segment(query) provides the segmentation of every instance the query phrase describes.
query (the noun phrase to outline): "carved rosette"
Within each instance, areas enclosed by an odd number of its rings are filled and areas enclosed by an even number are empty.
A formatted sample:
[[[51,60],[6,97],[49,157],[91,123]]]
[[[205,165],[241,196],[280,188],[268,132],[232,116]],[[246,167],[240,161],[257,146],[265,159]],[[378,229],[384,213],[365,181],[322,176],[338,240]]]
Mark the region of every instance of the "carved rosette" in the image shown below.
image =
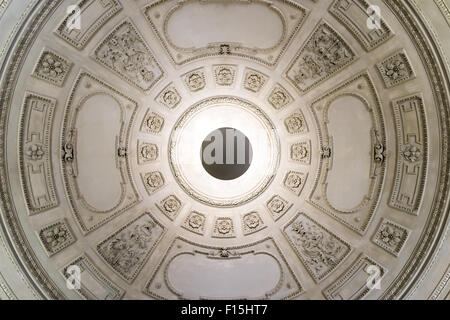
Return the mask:
[[[268,98],[269,103],[277,110],[283,109],[284,108],[293,102],[293,98],[291,94],[285,89],[280,85],[278,83],[273,89],[270,94]]]
[[[268,77],[260,72],[257,71],[252,69],[246,69],[245,73],[244,84],[244,88],[252,92],[256,93],[260,92],[268,80]]]
[[[46,251],[49,256],[51,256],[63,250],[74,243],[76,240],[65,219],[62,219],[46,226],[39,230],[38,235],[40,240]]]
[[[383,80],[386,87],[389,88],[399,85],[411,79],[415,78],[415,74],[407,57],[406,52],[402,51],[394,54],[386,58],[377,64],[377,68]]]
[[[159,149],[157,145],[152,143],[140,142],[138,144],[138,163],[143,164],[150,162],[156,161],[158,159],[159,155]]]
[[[42,53],[35,67],[33,74],[35,77],[61,87],[64,83],[73,65],[72,62],[51,50],[47,49],[42,52]]]
[[[157,134],[161,133],[165,123],[164,117],[154,112],[150,112],[150,110],[149,110],[144,118],[144,119],[141,126],[141,131],[152,134]]]
[[[165,180],[161,172],[155,171],[154,171],[142,175],[142,179],[145,187],[149,195],[150,195],[156,192],[164,186],[165,182]]]
[[[152,252],[165,232],[165,228],[154,219],[150,213],[145,213],[133,221],[127,224],[97,245],[97,251],[108,264],[115,271],[128,282],[132,283],[135,278],[142,268]]]
[[[204,235],[205,231],[205,227],[206,217],[204,214],[194,211],[193,210],[186,218],[182,226],[186,229],[190,231],[199,235]]]
[[[219,65],[213,67],[214,77],[217,85],[222,86],[232,86],[234,83],[237,69],[236,66],[230,65]]]
[[[158,203],[156,205],[163,214],[168,218],[173,221],[176,219],[181,210],[183,206],[182,202],[174,195],[170,195],[162,200]]]
[[[201,69],[195,70],[190,72],[183,76],[183,79],[188,89],[192,92],[196,92],[205,88],[206,84],[205,72],[204,72],[203,68]]]
[[[178,106],[178,105],[181,101],[181,97],[176,88],[172,85],[169,85],[157,96],[156,101],[170,109],[172,109]]]
[[[285,119],[285,126],[288,133],[293,134],[302,134],[307,132],[308,130],[305,118],[301,110],[298,110],[298,111],[292,114]]]
[[[410,231],[404,227],[390,220],[383,219],[377,229],[373,238],[373,242],[382,248],[396,256],[399,255],[407,240],[409,236]]]
[[[301,193],[306,182],[306,181],[308,174],[303,172],[302,172],[291,171],[286,174],[284,181],[284,186],[297,196],[300,196]]]
[[[251,213],[244,214],[242,217],[243,232],[246,236],[257,232],[265,228],[266,228],[266,226],[264,222],[260,216],[258,212],[249,212]]]
[[[276,195],[271,198],[266,204],[267,207],[273,219],[276,221],[283,217],[292,206],[289,202],[280,196]]]
[[[236,236],[234,226],[233,219],[225,217],[216,217],[214,223],[214,227],[212,237],[217,238],[233,238]]]
[[[311,163],[311,148],[310,141],[305,141],[297,143],[296,143],[290,146],[290,156],[292,160],[303,164],[308,165]]]

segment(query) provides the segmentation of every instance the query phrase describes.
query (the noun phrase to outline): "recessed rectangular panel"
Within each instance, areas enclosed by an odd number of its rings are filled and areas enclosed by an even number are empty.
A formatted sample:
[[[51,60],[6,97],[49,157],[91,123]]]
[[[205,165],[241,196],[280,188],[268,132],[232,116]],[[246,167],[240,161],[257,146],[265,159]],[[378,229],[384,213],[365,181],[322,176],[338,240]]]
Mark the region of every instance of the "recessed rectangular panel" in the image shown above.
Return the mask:
[[[70,267],[74,270],[79,270],[80,282],[81,287],[75,291],[84,299],[89,300],[116,300],[121,299],[125,292],[109,280],[93,263],[86,255],[82,255],[66,266],[62,271],[64,278],[69,280],[75,275]]]
[[[98,79],[83,71],[78,77],[66,108],[62,139],[62,146],[63,152],[62,163],[66,192],[76,219],[85,234],[96,229],[117,215],[136,205],[141,200],[133,182],[129,168],[128,154],[130,129],[138,107],[137,103],[130,98]]]
[[[364,234],[368,228],[379,200],[385,169],[385,134],[380,102],[371,79],[366,72],[353,77],[313,102],[312,107],[319,130],[321,147],[320,170],[315,182],[309,201],[315,206],[333,217],[358,233]]]
[[[378,285],[385,285],[382,280],[387,271],[386,269],[372,259],[363,254],[354,262],[350,268],[328,287],[323,292],[326,298],[330,300],[360,300],[365,298],[371,291],[376,289]]]
[[[380,7],[372,6],[365,0],[335,0],[329,10],[335,17],[349,29],[367,51],[370,51],[388,40],[393,36],[393,32],[391,30],[382,18],[381,8],[377,11]]]
[[[51,138],[54,112],[56,101],[50,98],[45,97],[32,93],[27,93],[26,96],[21,117],[19,147],[20,170],[22,179],[22,185],[25,195],[26,201],[30,214],[34,214],[51,209],[59,205],[54,184],[51,160]]]
[[[107,21],[118,13],[122,8],[122,6],[118,0],[82,0],[77,5],[77,7],[73,7],[73,11],[69,12],[63,21],[55,32],[59,36],[70,44],[78,49],[83,49],[87,43],[94,35]]]
[[[248,246],[234,247],[225,249],[218,247],[210,247],[190,242],[181,238],[176,238],[162,260],[146,287],[144,293],[159,299],[281,299],[293,298],[303,291],[302,288],[273,239],[268,238]]]
[[[426,172],[427,160],[427,131],[426,127],[423,100],[420,94],[415,95],[395,100],[392,105],[393,109],[397,136],[397,153],[396,174],[390,202],[391,206],[405,212],[416,215],[422,198]]]
[[[165,228],[147,212],[121,228],[97,245],[97,251],[107,264],[123,278],[131,284],[145,264],[165,232]]]
[[[235,56],[244,57],[272,66],[276,64],[307,17],[308,11],[296,2],[287,0],[270,2],[261,0],[246,1],[234,0],[220,0],[214,1],[192,0],[183,1],[171,0],[159,0],[143,8],[144,14],[166,50],[175,64],[181,65],[200,58],[210,56]]]

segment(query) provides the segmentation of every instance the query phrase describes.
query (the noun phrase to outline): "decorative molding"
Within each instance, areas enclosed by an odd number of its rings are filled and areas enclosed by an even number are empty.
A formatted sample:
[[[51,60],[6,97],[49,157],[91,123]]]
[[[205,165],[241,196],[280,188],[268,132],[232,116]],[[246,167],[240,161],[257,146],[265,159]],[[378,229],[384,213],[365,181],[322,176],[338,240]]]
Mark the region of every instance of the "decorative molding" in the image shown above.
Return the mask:
[[[434,0],[435,4],[436,4],[446,20],[450,27],[450,8],[445,1],[446,0]]]
[[[123,79],[145,92],[149,91],[163,76],[164,72],[152,53],[150,49],[129,18],[117,25],[114,29],[97,47],[92,56],[98,62],[116,73]]]
[[[279,140],[274,125],[264,111],[249,101],[233,96],[215,96],[200,101],[189,108],[180,116],[175,124],[174,124],[169,142],[169,163],[174,177],[179,186],[192,198],[204,204],[215,207],[227,208],[236,207],[247,203],[261,195],[267,188],[274,179],[279,163],[280,152],[279,151]],[[238,106],[250,112],[262,122],[267,130],[274,152],[272,152],[273,158],[269,169],[255,189],[238,197],[227,199],[218,199],[207,196],[191,187],[190,183],[184,177],[178,164],[176,151],[179,138],[187,122],[200,111],[207,108],[223,103]]]
[[[1,18],[3,14],[6,10],[8,6],[11,2],[11,0],[1,0],[0,3],[0,18]]]
[[[97,251],[107,264],[127,282],[131,284],[142,269],[166,231],[165,227],[158,222],[150,213],[144,213],[115,232],[107,238],[97,245]]]
[[[156,205],[161,212],[168,218],[172,221],[174,221],[177,217],[181,210],[183,206],[183,204],[179,198],[174,195],[169,195],[169,196],[160,201],[158,205],[157,203]]]
[[[307,141],[302,141],[291,145],[290,148],[290,159],[296,162],[306,165],[310,165],[311,163],[311,141],[309,140]]]
[[[398,99],[392,102],[397,139],[397,147],[396,158],[397,156],[395,182],[392,191],[391,199],[389,203],[392,207],[410,214],[417,215],[422,198],[426,175],[428,148],[428,138],[425,114],[422,95],[420,93]]]
[[[52,154],[51,143],[52,131],[56,100],[32,93],[26,93],[21,114],[19,140],[19,165],[22,181],[22,186],[24,193],[27,206],[31,215],[52,209],[59,205],[53,174],[51,155]]]
[[[318,85],[354,62],[357,58],[355,51],[350,47],[339,33],[325,20],[321,20],[289,66],[286,72],[287,79],[303,94]]]
[[[233,65],[217,65],[213,66],[213,72],[216,84],[216,85],[221,86],[231,86],[234,84],[236,76],[237,70],[237,66]]]
[[[380,16],[380,24],[381,28],[377,29],[369,29],[367,25],[367,20],[371,17],[368,13],[369,3],[365,0],[335,0],[328,10],[358,39],[358,40],[366,51],[370,51],[387,41],[394,36],[394,34],[384,20]]]
[[[206,216],[202,213],[197,212],[195,211],[191,211],[183,223],[182,227],[190,231],[199,235],[203,235],[205,234],[205,230]]]
[[[12,291],[10,287],[0,272],[0,300],[17,300],[17,298],[13,291]],[[1,16],[1,11],[0,13],[0,18]]]
[[[428,298],[428,300],[436,300],[441,299],[443,298],[443,294],[447,294],[444,299],[448,300],[450,294],[448,288],[449,290],[450,276],[450,265],[449,265],[443,275],[441,279],[436,287]]]
[[[284,186],[297,196],[300,196],[306,182],[308,175],[308,173],[293,171],[291,171],[286,174],[284,181]]]
[[[314,102],[311,107],[317,124],[322,152],[319,174],[315,181],[310,197],[309,202],[319,209],[335,218],[348,227],[360,234],[364,234],[367,230],[379,201],[386,163],[383,156],[380,161],[379,148],[385,149],[386,143],[384,123],[380,101],[372,81],[368,73],[364,72],[342,83]],[[368,124],[361,125],[361,119],[354,123],[355,128],[364,128],[364,132],[358,132],[357,136],[360,141],[367,132],[367,141],[359,146],[354,146],[353,154],[336,155],[347,150],[339,150],[333,147],[333,134],[330,130],[330,108],[334,106],[336,101],[345,101],[340,99],[347,99],[344,103],[346,107],[351,103],[352,105],[358,103],[356,107],[364,109],[359,111],[361,115],[366,114]],[[328,176],[335,173],[331,172],[338,164],[337,159],[341,160],[342,167],[348,166],[348,160],[354,161],[354,165],[362,165],[367,167],[367,182],[360,182],[365,191],[367,183],[367,193],[361,194],[361,198],[348,205],[338,204],[329,199],[328,190],[339,190],[328,182]],[[352,182],[340,182],[350,186]],[[346,175],[346,179],[351,179],[352,175]],[[340,137],[342,140],[350,137]],[[356,147],[360,147],[359,154]],[[351,118],[345,119],[348,123]],[[350,103],[348,99],[353,99]],[[347,134],[357,134],[353,132]]]
[[[204,68],[201,68],[194,70],[182,76],[185,84],[190,91],[192,92],[196,92],[201,90],[205,88],[206,86],[206,80]]]
[[[138,107],[137,103],[87,72],[81,71],[74,85],[65,109],[61,145],[63,151],[62,158],[62,164],[65,190],[75,217],[81,229],[85,233],[91,232],[120,214],[136,205],[141,200],[131,176],[127,152],[131,130]],[[77,139],[81,133],[77,126],[77,121],[81,111],[94,98],[101,98],[109,100],[107,106],[112,112],[117,111],[121,121],[117,122],[118,130],[109,142],[115,145],[116,154],[111,154],[108,160],[113,161],[118,171],[118,185],[121,191],[119,199],[113,199],[114,202],[107,207],[97,208],[89,203],[79,186],[79,178],[83,163],[80,163],[77,147]],[[106,121],[107,113],[102,120]],[[96,106],[101,105],[96,101]]]
[[[178,106],[182,99],[176,88],[172,85],[174,84],[169,84],[161,93],[160,92],[156,98],[157,102],[170,109],[173,109]]]
[[[441,234],[442,224],[448,214],[442,209],[443,199],[447,199],[447,179],[448,171],[446,155],[448,146],[446,133],[448,122],[446,93],[441,72],[438,68],[442,67],[438,57],[433,55],[438,46],[425,39],[426,30],[419,19],[415,17],[414,7],[402,2],[387,0],[385,1],[402,23],[417,47],[430,78],[434,80],[431,84],[431,92],[436,102],[436,107],[443,116],[439,123],[440,137],[442,133],[442,154],[439,160],[441,166],[437,183],[436,194],[431,205],[432,211],[423,228],[423,236],[404,267],[383,295],[383,298],[401,298],[406,296],[410,293],[411,289],[424,275],[429,267],[429,261],[432,261],[438,241],[437,237]],[[0,142],[1,170],[0,178],[2,189],[6,193],[1,195],[2,216],[7,223],[5,227],[8,233],[8,237],[17,249],[17,255],[23,264],[21,268],[26,269],[35,282],[41,285],[37,291],[40,295],[53,298],[64,297],[35,257],[30,249],[17,216],[14,207],[9,203],[13,201],[7,180],[4,144]],[[5,136],[8,125],[5,119],[11,106],[12,93],[15,89],[13,84],[19,74],[18,69],[25,62],[24,56],[28,51],[31,39],[35,38],[35,31],[39,30],[47,16],[51,12],[54,1],[42,5],[42,10],[36,10],[36,18],[30,19],[30,27],[24,28],[15,45],[18,51],[11,50],[11,59],[6,67],[2,84],[3,89],[0,93],[0,102],[3,107],[0,111],[2,122],[0,126],[6,130],[0,130],[1,141],[6,141]]]
[[[170,280],[169,269],[174,260],[180,257],[192,257],[192,259],[205,259],[203,264],[208,263],[220,262],[227,263],[229,267],[233,267],[233,263],[239,263],[247,258],[251,259],[260,256],[266,257],[273,260],[278,265],[279,271],[279,279],[275,287],[260,295],[253,297],[245,297],[248,299],[272,299],[277,300],[294,298],[304,291],[292,270],[288,264],[282,252],[272,238],[266,238],[262,240],[248,245],[235,247],[215,247],[198,244],[189,241],[178,237],[173,242],[165,254],[145,288],[144,293],[149,295],[154,298],[159,299],[240,299],[244,297],[237,293],[236,296],[207,297],[201,292],[197,292],[193,295],[178,291],[172,284]],[[190,282],[196,280],[200,279],[190,279]],[[180,274],[176,276],[184,276]]]
[[[69,267],[74,266],[78,267],[81,271],[80,275],[81,279],[86,279],[81,281],[81,289],[74,290],[85,300],[120,300],[126,292],[123,290],[106,277],[93,263],[87,255],[84,254],[74,260],[61,270],[63,276],[68,282],[71,275],[68,271]],[[85,280],[89,279],[89,281]]]
[[[294,99],[290,93],[283,87],[279,84],[277,84],[272,90],[268,98],[268,101],[276,110],[280,110],[286,107],[294,101]]]
[[[152,134],[156,134],[154,135],[160,134],[164,127],[165,121],[164,117],[160,115],[157,113],[151,111],[151,109],[148,109],[148,110],[141,125],[141,131],[147,133]]]
[[[294,113],[289,116],[285,121],[285,127],[289,134],[303,134],[308,132],[308,127],[304,116],[302,111],[299,109]]]
[[[263,0],[254,0],[249,2],[237,0],[217,0],[210,3],[202,0],[189,0],[181,2],[173,0],[158,0],[143,8],[143,12],[156,35],[169,55],[173,63],[177,65],[182,65],[197,59],[216,56],[231,56],[244,57],[258,62],[268,66],[272,66],[276,65],[305,21],[310,12],[294,1],[286,0],[277,1],[276,3]],[[281,20],[282,28],[281,37],[272,48],[246,47],[244,43],[226,41],[219,39],[202,47],[194,47],[186,48],[175,45],[168,32],[168,25],[170,20],[176,12],[190,5],[201,5],[205,7],[226,1],[229,4],[243,6],[257,6],[268,9]],[[260,7],[255,12],[261,12]],[[255,21],[260,23],[263,21]]]
[[[379,246],[389,252],[395,256],[399,255],[409,236],[410,231],[404,227],[394,222],[387,219],[383,219],[380,224],[376,230],[374,235],[372,241]]]
[[[62,87],[73,65],[68,59],[64,58],[59,54],[49,49],[44,49],[35,67],[32,75],[37,78],[57,86]]]
[[[83,21],[81,30],[70,30],[67,26],[71,23],[69,21],[78,15],[75,11],[66,16],[55,32],[55,34],[77,49],[82,50],[86,45],[102,26],[121,11],[123,7],[118,0],[104,0],[100,1],[94,0],[81,0],[77,5],[80,10]]]
[[[285,215],[293,205],[279,195],[274,195],[266,204],[266,206],[275,222],[276,221],[277,221]]]
[[[228,217],[216,217],[214,221],[214,226],[212,234],[213,239],[214,238],[234,238],[236,237],[233,219]]]
[[[154,171],[143,174],[141,174],[142,181],[149,195],[151,195],[160,190],[165,184],[165,180],[162,173],[158,171]]]
[[[36,2],[29,2],[26,6],[21,13],[20,17],[15,20],[15,24],[12,27],[9,35],[2,44],[3,45],[0,52],[0,60],[7,59],[8,57],[7,52],[17,39],[15,37],[18,33],[20,27],[26,22],[35,6]],[[0,18],[6,12],[7,8],[11,2],[11,0],[3,0],[4,2],[8,1],[0,16]]]
[[[138,144],[137,148],[138,154],[137,158],[138,164],[147,164],[147,163],[156,161],[159,157],[159,149],[157,145],[152,143],[144,142],[138,140]]]
[[[428,79],[433,79],[430,84],[435,103],[436,112],[441,115],[439,123],[440,136],[441,136],[439,169],[436,192],[430,210],[430,215],[422,229],[422,235],[409,260],[405,264],[391,284],[385,291],[381,297],[383,299],[400,299],[408,296],[414,286],[421,281],[429,271],[431,263],[437,255],[436,244],[445,241],[438,238],[446,227],[443,221],[447,221],[449,213],[444,207],[445,199],[448,199],[449,187],[449,179],[448,138],[450,122],[448,93],[445,88],[449,86],[442,70],[446,70],[445,64],[439,56],[440,52],[439,45],[434,38],[430,40],[430,35],[427,31],[427,24],[419,13],[417,7],[413,6],[411,11],[408,4],[389,0],[383,0],[407,32],[423,62],[427,69]]]
[[[244,77],[243,84],[244,88],[254,93],[259,93],[264,86],[268,81],[269,77],[262,73],[258,71],[254,70],[250,68],[246,68],[244,73]]]
[[[314,220],[303,213],[299,212],[282,230],[297,255],[315,281],[320,282],[341,264],[349,255],[352,250],[349,244],[324,227]]]
[[[363,254],[361,254],[348,270],[342,274],[342,275],[323,291],[326,298],[330,300],[363,300],[372,290],[367,284],[372,275],[368,268],[372,266],[378,268],[379,274],[372,273],[377,276],[380,282],[387,273],[387,269],[382,266],[369,257]]]
[[[76,242],[75,236],[71,230],[65,219],[61,219],[56,221],[41,228],[37,233],[38,237],[40,241],[49,257],[63,250],[71,245]]]
[[[415,78],[415,74],[405,51],[401,49],[401,51],[391,55],[387,57],[377,64],[376,66],[385,84],[386,88],[389,88],[405,83],[405,82]]]
[[[241,219],[242,223],[242,227],[244,236],[246,236],[257,232],[262,230],[266,228],[266,226],[264,222],[260,216],[258,212],[254,211],[249,213],[242,215]]]
[[[14,198],[8,179],[9,173],[7,165],[6,138],[9,115],[11,108],[13,95],[16,92],[13,84],[17,82],[20,72],[30,48],[34,43],[37,33],[55,11],[60,2],[54,0],[49,0],[41,5],[31,18],[27,19],[28,23],[24,28],[18,37],[13,39],[13,36],[25,18],[27,18],[31,9],[35,3],[31,1],[14,27],[14,31],[7,41],[7,46],[12,49],[8,51],[8,55],[4,56],[6,45],[2,50],[1,57],[5,59],[2,66],[4,73],[0,87],[4,89],[0,91],[0,126],[0,151],[0,186],[2,191],[0,195],[1,216],[0,223],[8,235],[9,242],[14,245],[15,254],[20,260],[20,273],[27,274],[26,282],[34,296],[39,298],[48,297],[54,299],[61,299],[65,296],[49,276],[30,248],[28,240],[18,219],[18,214],[12,202]],[[30,282],[41,284],[39,288],[31,287]]]

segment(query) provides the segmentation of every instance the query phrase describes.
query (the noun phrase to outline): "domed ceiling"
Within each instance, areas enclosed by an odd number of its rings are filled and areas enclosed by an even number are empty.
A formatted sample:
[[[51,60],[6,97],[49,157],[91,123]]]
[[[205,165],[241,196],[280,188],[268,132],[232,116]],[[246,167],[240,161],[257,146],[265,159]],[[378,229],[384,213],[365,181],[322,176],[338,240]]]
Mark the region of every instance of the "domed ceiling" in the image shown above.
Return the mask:
[[[0,298],[45,299],[448,299],[450,273],[449,242],[445,237],[448,226],[449,162],[449,114],[448,67],[445,52],[449,53],[450,3],[445,0],[426,1],[362,0],[257,0],[247,1],[159,0],[7,1],[0,4],[0,28],[9,31],[2,34],[0,110],[0,185],[1,195]],[[80,287],[72,278],[79,275]]]

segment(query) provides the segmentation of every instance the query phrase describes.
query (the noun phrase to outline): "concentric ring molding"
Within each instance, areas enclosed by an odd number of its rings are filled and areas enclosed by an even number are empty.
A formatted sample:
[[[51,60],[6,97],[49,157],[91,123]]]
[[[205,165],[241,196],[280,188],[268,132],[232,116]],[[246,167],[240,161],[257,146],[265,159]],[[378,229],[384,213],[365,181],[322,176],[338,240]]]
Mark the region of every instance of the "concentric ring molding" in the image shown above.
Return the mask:
[[[263,111],[252,103],[233,96],[220,96],[201,101],[185,111],[174,126],[169,143],[169,161],[173,174],[184,191],[197,200],[208,205],[219,207],[236,207],[249,202],[261,195],[273,180],[279,165],[280,148],[279,141],[275,126]],[[243,178],[233,180],[220,186],[222,199],[216,199],[189,186],[190,183],[181,170],[180,157],[184,155],[182,151],[177,153],[177,149],[180,144],[179,138],[183,135],[188,135],[187,143],[192,143],[194,150],[198,150],[191,139],[196,139],[200,142],[203,135],[195,132],[199,125],[210,126],[207,122],[216,120],[207,118],[220,117],[217,115],[222,108],[226,111],[220,113],[223,120],[216,124],[212,124],[216,128],[228,126],[244,131],[254,143],[255,160],[253,166]],[[240,191],[238,196],[228,198],[226,195],[229,191],[233,192],[243,184],[248,184],[247,180],[251,183],[248,193]],[[185,128],[199,113],[204,113],[202,121],[193,123],[190,130]],[[186,169],[192,168],[190,163],[200,163],[199,159],[195,160],[196,155],[194,151],[194,159],[188,158],[185,162],[190,166]],[[234,123],[232,118],[238,116],[242,118],[241,123]],[[252,120],[261,126],[249,127]],[[259,161],[258,157],[268,161],[267,163]],[[263,179],[252,178],[255,174]],[[211,179],[210,183],[220,183]],[[211,130],[202,128],[205,133]],[[209,187],[204,183],[205,190]],[[254,186],[251,179],[255,180]],[[226,108],[232,108],[228,112]]]
[[[27,291],[41,298],[62,299],[179,298],[185,296],[170,286],[169,278],[183,284],[183,275],[167,273],[174,258],[182,259],[195,253],[189,264],[205,258],[214,266],[234,267],[233,260],[251,261],[251,255],[266,254],[280,267],[272,279],[282,279],[275,289],[257,297],[299,299],[445,297],[447,289],[445,279],[449,246],[444,237],[448,224],[448,134],[449,124],[448,69],[443,52],[418,7],[409,1],[378,1],[383,11],[383,32],[372,42],[351,17],[353,10],[363,10],[368,4],[363,0],[351,0],[348,8],[336,2],[276,1],[270,6],[284,18],[284,37],[272,54],[260,49],[239,51],[235,43],[220,43],[209,48],[179,52],[159,30],[158,19],[171,9],[172,1],[146,2],[106,1],[102,8],[94,0],[83,0],[78,4],[97,18],[87,23],[84,35],[67,34],[59,27],[66,17],[64,2],[50,1],[36,2],[2,63],[0,154],[1,239],[11,259],[0,268],[0,274],[10,274],[9,268],[19,269],[22,279],[0,276],[0,296],[22,296]],[[246,200],[221,205],[191,194],[188,181],[181,181],[169,160],[175,146],[169,141],[192,106],[219,98],[247,103],[249,100],[275,130],[271,141],[275,144],[267,181]],[[337,92],[339,97],[358,96],[364,99],[378,124],[370,137],[357,137],[369,146],[370,179],[376,179],[378,192],[369,192],[359,206],[340,213],[326,197],[337,175],[322,175],[359,150],[330,135],[330,125],[344,123],[337,113],[321,112],[339,101],[332,96]],[[94,139],[78,141],[73,133],[87,128],[74,122],[75,131],[62,127],[63,117],[86,106],[87,96],[100,96],[97,101],[101,106],[107,95],[120,105],[108,124],[97,122],[107,130],[117,118],[119,131],[97,145]],[[115,181],[111,177],[93,197],[104,209],[94,210],[81,196],[85,190],[69,180],[84,178],[76,170],[86,170],[94,180],[93,162],[102,159],[114,159],[109,170],[119,169],[123,194],[114,208],[106,206]],[[83,267],[82,277],[88,279],[78,293],[66,289],[64,270],[74,263]],[[375,265],[382,270],[382,291],[365,290],[364,276],[367,265]],[[332,67],[313,45],[325,48],[332,37],[338,51],[333,51],[336,67]],[[300,63],[307,53],[323,66],[315,75]],[[109,58],[111,54],[125,58],[138,52],[140,69]],[[83,147],[95,154],[95,159],[82,163]],[[100,45],[107,46],[102,56],[91,56]],[[339,203],[345,203],[346,184],[334,189],[344,192]],[[444,273],[437,283],[428,271]],[[362,74],[367,74],[368,83],[353,81]],[[88,73],[87,82],[77,81],[82,72]],[[70,166],[74,169],[64,179],[62,173]],[[236,277],[250,276],[236,269]],[[289,7],[299,10],[288,16]],[[353,54],[352,64],[344,55]],[[216,279],[217,288],[226,283]],[[85,119],[95,120],[95,112]],[[92,295],[92,287],[102,288]]]

